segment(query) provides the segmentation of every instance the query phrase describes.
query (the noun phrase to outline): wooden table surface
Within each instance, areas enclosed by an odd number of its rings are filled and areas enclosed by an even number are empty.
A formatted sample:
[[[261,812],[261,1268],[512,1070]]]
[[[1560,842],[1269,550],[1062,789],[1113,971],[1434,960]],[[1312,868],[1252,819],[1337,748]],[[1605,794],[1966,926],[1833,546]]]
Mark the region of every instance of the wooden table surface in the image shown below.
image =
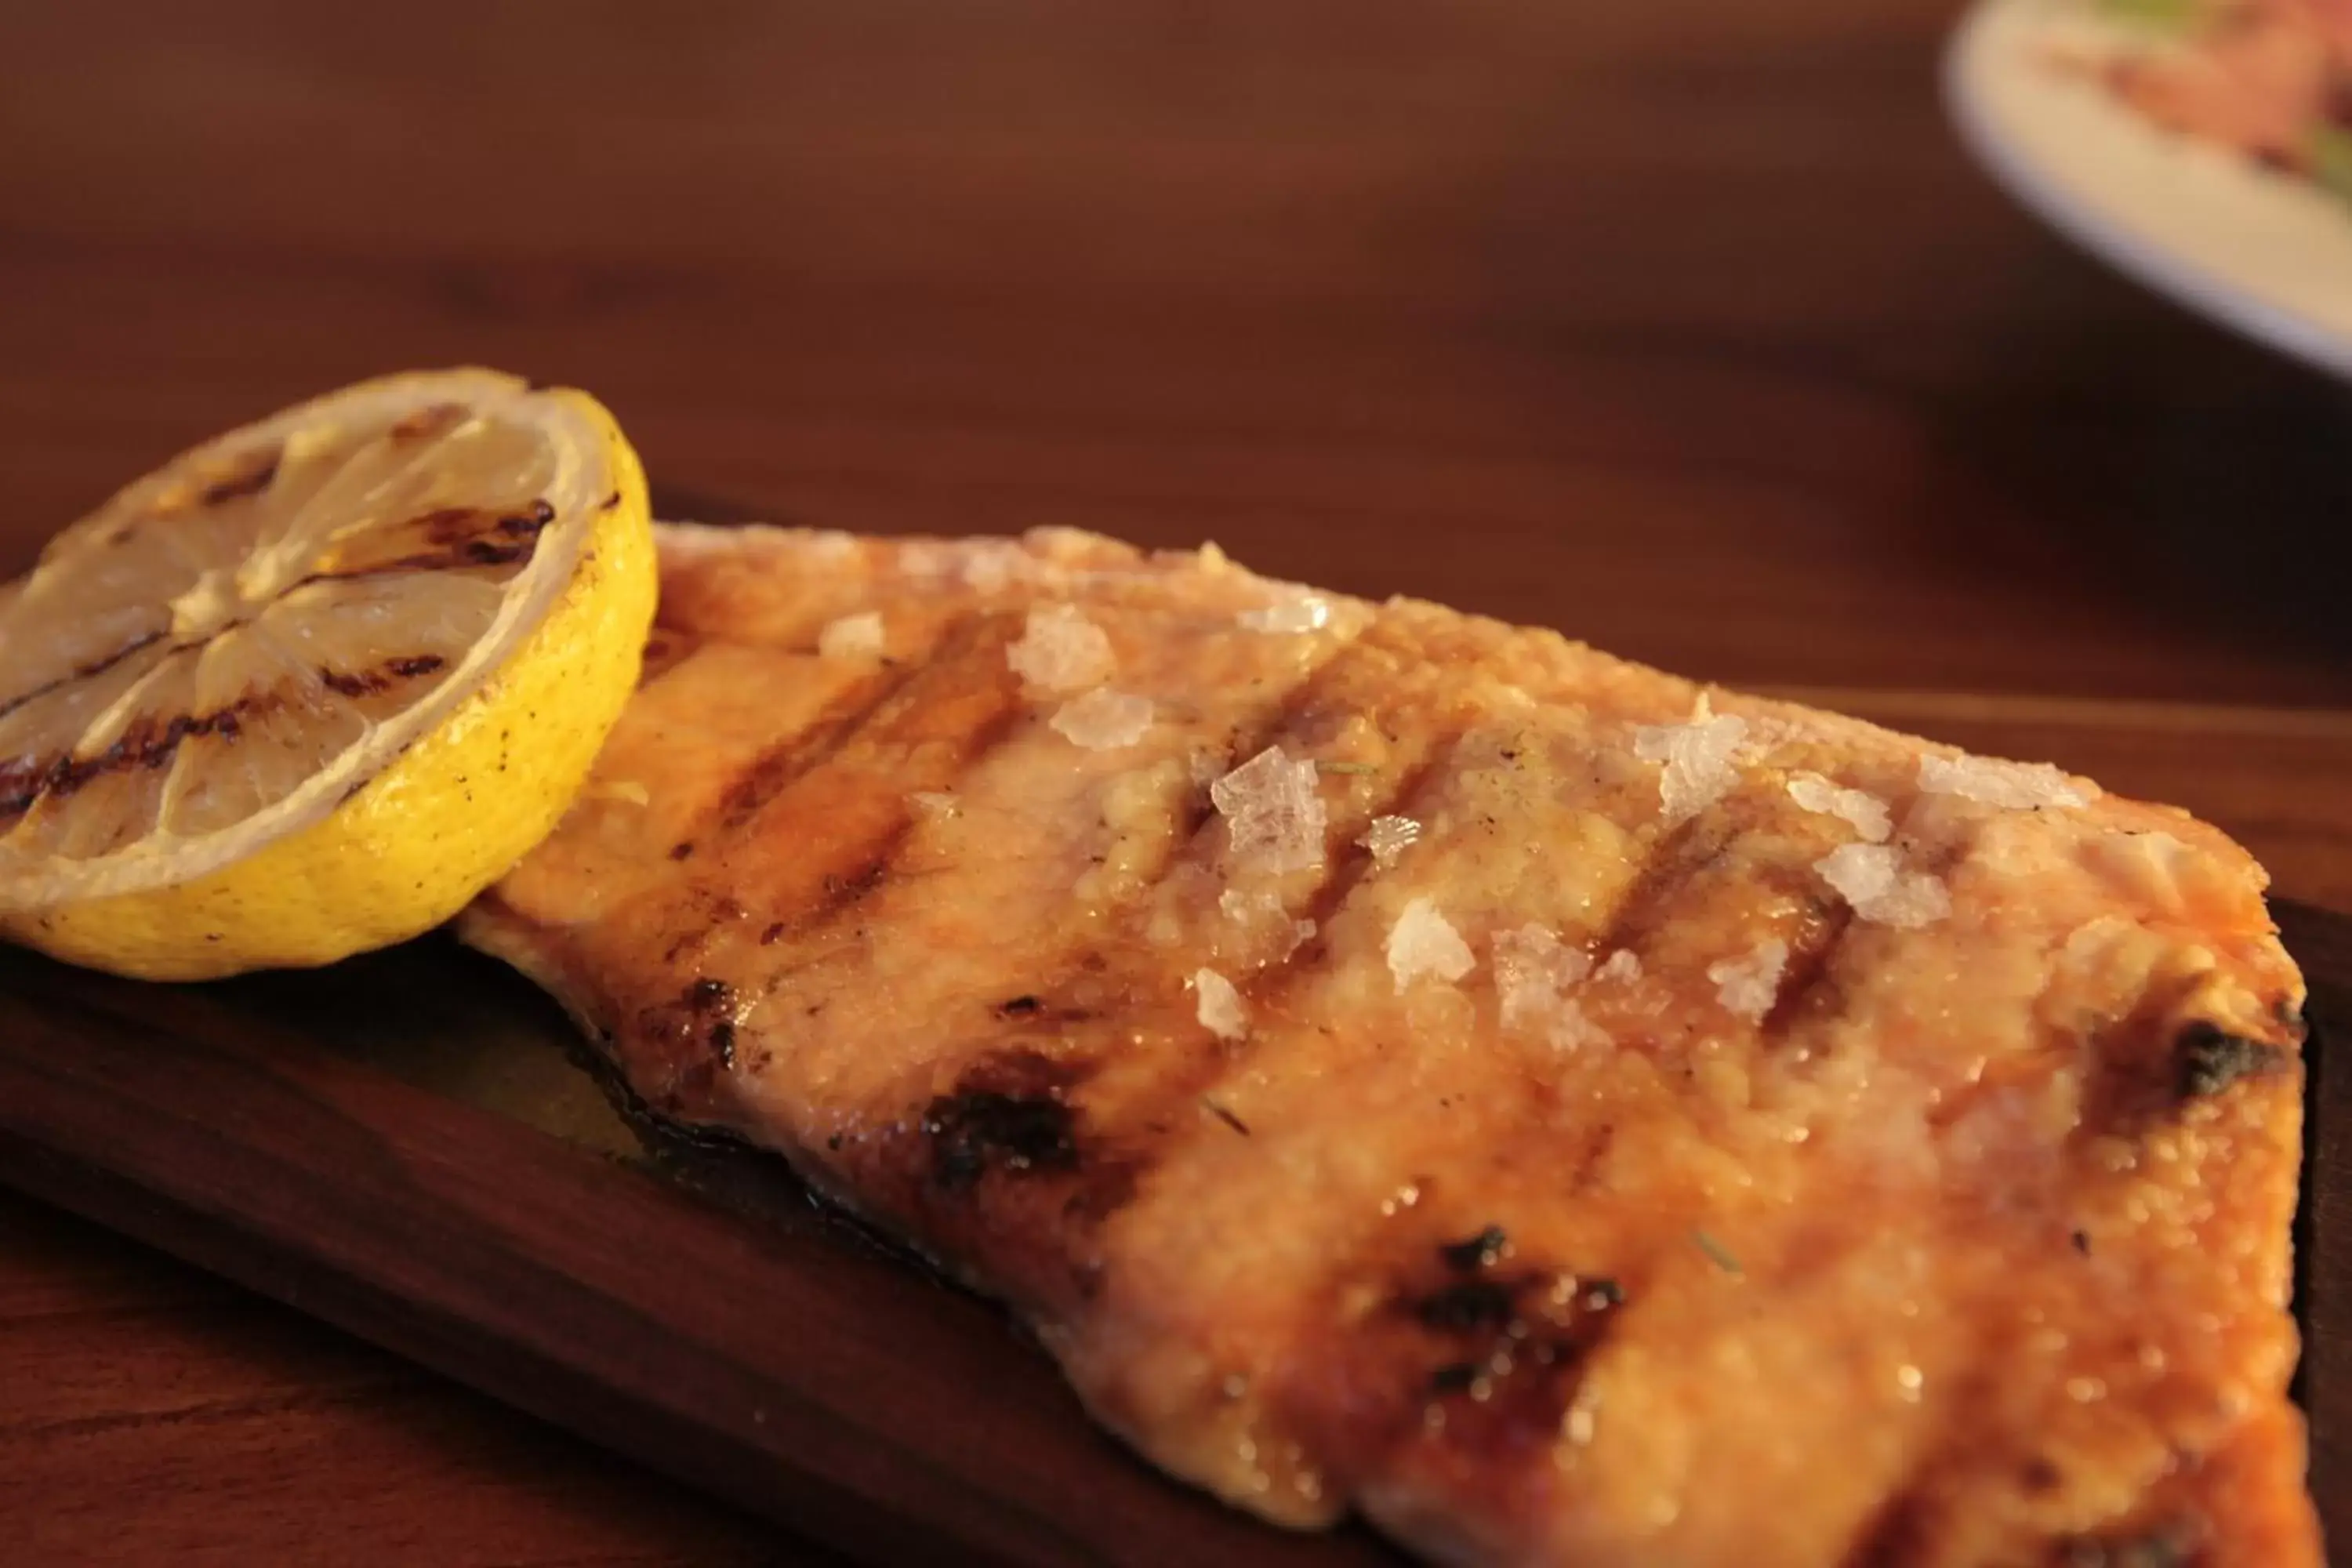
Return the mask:
[[[1943,0],[1674,0],[1641,6],[1336,0],[1277,5],[864,0],[853,5],[0,5],[0,571],[119,482],[197,437],[349,379],[404,365],[479,361],[596,390],[631,429],[660,487],[849,529],[971,531],[1078,523],[1158,543],[1214,538],[1251,564],[1361,592],[1407,591],[1570,632],[1685,673],[1795,692],[1984,749],[2058,759],[2121,790],[2182,802],[2243,837],[2294,897],[2352,910],[2352,629],[2339,615],[2352,542],[2352,395],[2175,313],[2038,231],[1962,161],[1934,92]],[[13,1563],[710,1563],[804,1559],[791,1540],[323,1328],[22,1199],[0,1197],[0,1557]]]

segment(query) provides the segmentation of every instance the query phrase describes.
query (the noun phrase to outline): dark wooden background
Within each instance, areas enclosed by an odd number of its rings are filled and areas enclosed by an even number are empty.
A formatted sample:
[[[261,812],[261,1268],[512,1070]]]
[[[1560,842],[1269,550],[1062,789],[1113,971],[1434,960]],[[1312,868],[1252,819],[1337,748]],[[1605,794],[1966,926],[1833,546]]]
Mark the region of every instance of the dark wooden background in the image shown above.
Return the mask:
[[[1167,543],[1213,537],[1251,564],[1365,593],[1406,591],[1569,631],[1684,672],[1799,693],[1989,750],[2058,758],[2118,789],[2181,801],[2240,835],[2296,898],[2352,910],[2352,631],[2337,613],[2352,549],[2352,395],[2175,313],[2042,234],[1962,162],[1935,96],[1943,0],[1669,0],[1632,7],[1507,0],[1121,5],[1097,0],[857,0],[853,4],[16,4],[0,13],[0,571],[120,481],[197,437],[346,380],[404,366],[475,360],[593,388],[621,415],[666,493],[854,529],[998,530],[1069,522]],[[39,1563],[726,1563],[803,1557],[774,1532],[265,1302],[16,1197],[0,1201],[0,1560]]]

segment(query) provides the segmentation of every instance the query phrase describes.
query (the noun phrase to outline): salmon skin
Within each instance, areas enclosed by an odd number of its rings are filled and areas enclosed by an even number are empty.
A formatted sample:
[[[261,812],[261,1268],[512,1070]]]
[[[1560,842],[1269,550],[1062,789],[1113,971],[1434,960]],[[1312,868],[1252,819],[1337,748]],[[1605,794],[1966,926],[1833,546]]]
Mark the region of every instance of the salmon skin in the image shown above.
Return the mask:
[[[1160,1466],[1280,1525],[1318,1528],[1356,1510],[1409,1547],[1447,1563],[1693,1565],[2318,1564],[2287,1300],[2302,1111],[2303,984],[2264,909],[2263,871],[2216,829],[2045,767],[1993,762],[1832,715],[1692,685],[1565,640],[1404,599],[1379,605],[1258,578],[1209,550],[1153,555],[1076,531],[958,542],[666,526],[661,607],[642,686],[562,827],[462,918],[461,935],[551,990],[660,1117],[737,1133],[785,1156],[813,1184],[1022,1313],[1097,1417]]]

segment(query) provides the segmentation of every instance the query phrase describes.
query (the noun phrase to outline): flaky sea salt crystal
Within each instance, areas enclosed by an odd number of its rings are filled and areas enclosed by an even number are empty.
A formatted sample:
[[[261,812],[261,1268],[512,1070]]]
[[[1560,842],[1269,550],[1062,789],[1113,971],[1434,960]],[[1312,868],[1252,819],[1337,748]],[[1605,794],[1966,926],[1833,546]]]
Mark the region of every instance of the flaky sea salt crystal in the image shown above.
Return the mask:
[[[884,623],[879,612],[868,611],[839,617],[824,626],[818,636],[817,647],[821,656],[827,658],[867,657],[879,655],[885,647]]]
[[[1790,956],[1786,942],[1779,939],[1767,939],[1747,954],[1712,963],[1706,971],[1707,978],[1717,984],[1718,1001],[1728,1011],[1751,1022],[1759,1022],[1771,1011]]]
[[[1546,1030],[1546,1038],[1554,1047],[1564,1051],[1584,1047],[1607,1047],[1612,1043],[1607,1032],[1591,1021],[1576,998],[1569,997],[1561,1000]]]
[[[1920,758],[1919,786],[1927,794],[1957,795],[1998,807],[2022,809],[2054,806],[2081,807],[2091,801],[2060,769],[2046,763],[2027,763],[1966,755],[1952,760],[1928,752]]]
[[[1154,707],[1149,699],[1104,688],[1098,688],[1063,704],[1049,719],[1049,726],[1082,749],[1097,751],[1129,747],[1141,739],[1152,723]]]
[[[1315,867],[1323,861],[1326,810],[1318,787],[1318,771],[1311,759],[1295,759],[1276,744],[1215,781],[1211,787],[1212,803],[1228,822],[1231,854],[1236,862],[1277,874]]]
[[[1612,954],[1593,972],[1594,980],[1628,984],[1639,981],[1643,972],[1639,958],[1631,949],[1620,949]]]
[[[1534,1027],[1551,1035],[1562,1022],[1563,1009],[1572,1005],[1566,994],[1591,972],[1591,960],[1583,951],[1562,943],[1553,931],[1531,922],[1514,931],[1500,932],[1493,939],[1492,955],[1502,1022],[1506,1028]]]
[[[1268,634],[1306,634],[1322,629],[1330,620],[1330,606],[1325,598],[1310,593],[1297,593],[1268,605],[1242,612],[1237,618],[1244,629]]]
[[[1358,842],[1370,853],[1377,866],[1383,870],[1391,868],[1405,850],[1419,840],[1422,825],[1412,817],[1398,815],[1383,815],[1373,817]]]
[[[919,812],[928,816],[948,816],[956,815],[960,808],[959,797],[952,793],[926,791],[911,793],[907,799]]]
[[[1669,826],[1681,823],[1722,799],[1738,781],[1737,757],[1748,731],[1745,721],[1736,716],[1714,717],[1707,696],[1700,694],[1690,721],[1677,725],[1639,727],[1635,731],[1634,751],[1643,761],[1663,763],[1660,783],[1662,811]]]
[[[1891,817],[1885,803],[1864,791],[1842,787],[1822,775],[1809,772],[1793,774],[1788,784],[1789,794],[1800,806],[1810,812],[1838,816],[1851,825],[1863,838],[1871,842],[1885,842],[1892,832]]]
[[[1948,889],[1936,877],[1903,868],[1896,849],[1885,845],[1848,844],[1815,863],[1815,868],[1865,921],[1914,930],[1947,918],[1951,909]]]
[[[1811,731],[1804,725],[1782,717],[1766,714],[1748,721],[1748,733],[1736,752],[1737,759],[1742,763],[1756,763],[1781,745],[1811,738]]]
[[[1034,608],[1028,613],[1023,637],[1007,647],[1007,663],[1031,687],[1050,692],[1072,692],[1100,684],[1110,676],[1116,662],[1107,635],[1073,605],[1058,605]]]
[[[1229,888],[1219,895],[1219,909],[1225,918],[1250,932],[1277,932],[1281,944],[1276,959],[1287,957],[1314,935],[1318,927],[1312,921],[1292,921],[1279,894],[1268,889],[1244,890]]]
[[[1402,994],[1416,979],[1430,975],[1448,983],[1458,981],[1475,966],[1475,959],[1467,944],[1428,897],[1418,897],[1407,902],[1391,931],[1384,952],[1396,990]]]
[[[1235,987],[1217,971],[1203,966],[1196,971],[1191,983],[1196,996],[1196,1016],[1198,1022],[1220,1038],[1234,1042],[1246,1037],[1248,1030],[1246,1010]]]

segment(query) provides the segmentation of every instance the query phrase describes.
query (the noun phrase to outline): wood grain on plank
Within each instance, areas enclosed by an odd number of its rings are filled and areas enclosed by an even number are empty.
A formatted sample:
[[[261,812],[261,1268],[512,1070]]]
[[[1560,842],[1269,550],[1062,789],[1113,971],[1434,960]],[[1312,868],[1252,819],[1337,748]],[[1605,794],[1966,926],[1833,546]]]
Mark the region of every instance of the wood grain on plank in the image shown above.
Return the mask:
[[[334,1056],[216,992],[121,984],[0,951],[0,984],[18,1024],[0,1044],[0,1179],[244,1282],[836,1546],[877,1559],[1024,1563],[1378,1563],[1386,1552],[1361,1535],[1287,1539],[1157,1477],[1093,1430],[1045,1359],[1019,1343],[995,1310],[843,1238],[819,1215],[752,1224],[611,1161]]]
[[[0,1404],[0,1518],[8,1527],[7,1561],[54,1568],[153,1563],[406,1562],[526,1568],[680,1561],[729,1568],[774,1561],[781,1546],[772,1529],[647,1476],[631,1465],[280,1305],[12,1193],[0,1193],[0,1350],[8,1370]]]

